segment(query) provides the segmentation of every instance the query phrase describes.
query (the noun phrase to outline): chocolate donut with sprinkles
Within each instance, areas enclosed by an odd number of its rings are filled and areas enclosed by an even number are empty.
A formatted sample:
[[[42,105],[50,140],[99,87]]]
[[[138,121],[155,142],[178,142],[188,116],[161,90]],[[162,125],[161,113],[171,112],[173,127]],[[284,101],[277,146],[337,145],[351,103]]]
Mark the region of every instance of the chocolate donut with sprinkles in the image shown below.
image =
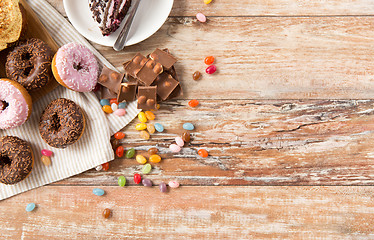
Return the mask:
[[[6,184],[15,184],[25,179],[30,173],[33,167],[34,162],[34,158],[32,150],[29,143],[17,137],[13,136],[7,136],[0,138],[0,182]]]
[[[80,137],[82,136],[85,129],[85,118],[83,110],[74,102],[68,99],[62,98],[53,100],[51,103],[50,102],[42,114],[40,119],[39,128],[40,134],[43,140],[49,145],[56,148],[65,148],[79,140]]]

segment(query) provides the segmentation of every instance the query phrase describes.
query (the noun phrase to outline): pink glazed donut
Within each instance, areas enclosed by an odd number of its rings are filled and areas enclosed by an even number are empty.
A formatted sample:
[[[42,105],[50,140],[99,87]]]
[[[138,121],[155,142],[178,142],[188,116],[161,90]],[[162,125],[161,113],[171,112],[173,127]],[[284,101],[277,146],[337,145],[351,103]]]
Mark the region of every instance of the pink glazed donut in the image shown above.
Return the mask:
[[[14,128],[19,126],[26,122],[29,117],[31,113],[32,107],[32,101],[31,97],[23,86],[18,83],[14,81],[7,79],[0,79],[0,129],[5,129]]]
[[[88,92],[92,91],[95,87],[97,83],[99,71],[99,67],[96,58],[88,48],[80,44],[72,42],[65,45],[60,48],[55,55],[52,62],[52,71],[54,75],[56,80],[63,86],[75,91],[80,92]]]

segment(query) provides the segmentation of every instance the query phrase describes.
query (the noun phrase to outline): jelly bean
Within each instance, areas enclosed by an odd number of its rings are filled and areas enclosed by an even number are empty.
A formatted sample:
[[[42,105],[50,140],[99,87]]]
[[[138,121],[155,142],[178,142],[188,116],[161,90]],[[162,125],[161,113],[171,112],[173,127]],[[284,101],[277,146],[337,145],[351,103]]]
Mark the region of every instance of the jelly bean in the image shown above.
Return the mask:
[[[138,118],[141,122],[146,123],[147,122],[147,118],[144,112],[140,112],[138,115]]]
[[[206,16],[205,15],[201,13],[197,13],[196,16],[197,20],[201,22],[206,22]]]
[[[111,100],[110,98],[110,104],[112,105],[114,102],[117,106],[119,104],[116,98],[112,98]]]
[[[142,182],[143,186],[150,187],[152,187],[153,184],[151,180],[149,179],[143,179]]]
[[[148,120],[154,120],[155,119],[155,115],[150,111],[145,111],[145,115]]]
[[[97,165],[99,166],[96,166],[95,170],[96,168],[96,171],[101,171],[103,169],[102,165]]]
[[[143,131],[140,132],[140,137],[145,140],[147,140],[151,137],[150,136],[148,132],[143,130]]]
[[[182,138],[178,136],[178,137],[175,138],[175,141],[178,146],[183,147],[184,146],[184,142]]]
[[[184,123],[183,126],[184,129],[187,130],[194,130],[194,125],[191,123]]]
[[[42,155],[49,157],[53,155],[53,152],[49,150],[45,149],[42,149],[41,151]]]
[[[120,187],[124,187],[126,184],[126,178],[123,176],[119,176],[118,179],[118,184]]]
[[[100,90],[101,89],[101,85],[100,84],[96,84],[94,90],[93,88],[93,92],[96,92]]]
[[[98,195],[96,196],[101,196],[105,194],[105,191],[102,189],[98,188],[94,188],[93,190],[93,194]]]
[[[155,123],[154,125],[155,129],[159,132],[163,132],[164,130],[164,129],[163,125],[159,123]]]
[[[213,56],[209,56],[204,59],[204,62],[206,65],[210,65],[214,63],[215,59]]]
[[[160,192],[165,192],[163,193],[167,192],[167,185],[163,182],[162,181],[159,185]]]
[[[156,133],[154,132],[156,131],[154,125],[149,123],[148,125],[147,123],[147,129],[150,134]]]
[[[33,211],[34,210],[36,206],[35,203],[29,203],[26,207],[26,211],[29,212]]]
[[[128,105],[127,104],[126,102],[122,102],[118,104],[118,109],[126,109],[124,108]]]
[[[112,149],[115,151],[120,145],[120,143],[118,139],[114,139],[112,140],[111,141]]]
[[[114,134],[114,138],[117,139],[123,139],[125,136],[126,135],[122,132],[118,132]]]
[[[127,158],[131,158],[134,157],[135,153],[135,149],[133,148],[132,148],[128,150],[127,149],[125,157]]]
[[[156,107],[157,110],[160,109],[160,104],[157,104]]]
[[[109,113],[113,113],[113,111],[111,107],[107,105],[106,105],[102,107],[102,110],[106,113],[111,114]]]
[[[197,79],[198,81],[201,76],[201,72],[197,71],[196,70],[193,74],[193,80],[197,81]]]
[[[151,173],[150,172],[152,168],[152,166],[148,163],[144,165],[142,169],[142,173],[145,174]]]
[[[115,111],[118,109],[118,105],[116,103],[112,103],[111,106],[112,110]]]
[[[201,157],[205,158],[208,157],[208,152],[204,149],[200,149],[199,151],[198,149],[198,153]]]
[[[113,113],[119,116],[124,116],[126,114],[126,110],[124,109],[118,109]]]
[[[141,164],[144,164],[148,161],[147,160],[143,155],[137,155],[136,157],[136,161]]]
[[[141,181],[141,175],[137,173],[135,173],[134,176],[134,180],[135,184],[139,184]]]
[[[217,69],[215,65],[212,65],[206,68],[206,72],[207,74],[211,74],[215,73]]]
[[[107,171],[108,171],[109,167],[109,162],[102,164],[102,170]]]
[[[105,105],[109,106],[110,105],[110,101],[107,99],[101,99],[100,102],[101,107],[102,106],[107,106]]]
[[[51,161],[50,157],[46,156],[43,155],[41,158],[41,160],[45,166],[47,166],[51,165]]]
[[[137,125],[136,123],[135,129],[139,131],[147,129],[147,125],[144,123],[138,123]]]
[[[159,155],[155,154],[153,156],[152,154],[149,158],[149,161],[153,163],[157,163],[161,161],[161,157]]]
[[[158,150],[157,148],[153,147],[149,149],[148,152],[148,153],[152,155],[157,154]]]
[[[213,1],[211,0],[204,0],[204,3],[207,4],[211,3]]]
[[[189,106],[191,107],[195,107],[199,105],[199,101],[195,99],[194,100],[190,100],[188,103]]]
[[[104,218],[108,219],[111,215],[111,210],[107,208],[105,209],[104,210],[102,214]]]
[[[124,148],[121,146],[120,146],[116,149],[116,153],[117,157],[121,158],[123,156],[124,152]]]
[[[186,142],[190,142],[190,133],[186,131],[184,133],[183,131],[182,138],[185,143]]]
[[[169,147],[169,148],[172,152],[176,153],[181,151],[181,147],[175,144],[171,144]]]
[[[170,186],[168,187],[174,188],[178,188],[180,186],[179,182],[175,181],[169,181],[168,185]]]

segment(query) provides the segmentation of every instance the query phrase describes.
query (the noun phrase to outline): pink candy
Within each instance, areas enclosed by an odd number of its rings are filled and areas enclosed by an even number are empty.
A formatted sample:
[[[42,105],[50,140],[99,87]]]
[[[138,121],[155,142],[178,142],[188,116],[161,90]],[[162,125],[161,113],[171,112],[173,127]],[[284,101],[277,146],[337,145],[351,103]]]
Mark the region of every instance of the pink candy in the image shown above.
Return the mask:
[[[53,152],[49,150],[45,149],[42,149],[41,151],[42,155],[49,157],[52,156]]]
[[[181,151],[181,147],[175,144],[171,144],[169,147],[169,148],[172,152],[176,153]]]
[[[114,115],[115,114],[119,116],[124,116],[126,114],[126,110],[124,109],[118,109],[114,111]]]
[[[184,142],[182,138],[178,136],[178,137],[175,138],[175,140],[176,144],[180,147],[183,147],[184,146]]]
[[[175,181],[169,181],[168,185],[169,185],[170,188],[178,188],[180,186],[179,182]]]
[[[196,17],[198,21],[202,22],[206,22],[206,16],[205,15],[201,13],[197,13]]]

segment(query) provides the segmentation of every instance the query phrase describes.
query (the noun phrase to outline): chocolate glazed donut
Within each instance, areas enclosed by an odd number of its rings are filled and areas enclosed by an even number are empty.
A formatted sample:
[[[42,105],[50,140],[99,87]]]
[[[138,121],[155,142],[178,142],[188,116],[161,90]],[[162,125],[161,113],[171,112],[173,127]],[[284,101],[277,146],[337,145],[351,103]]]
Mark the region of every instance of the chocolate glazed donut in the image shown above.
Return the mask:
[[[76,142],[82,135],[84,131],[85,127],[85,119],[83,111],[77,104],[72,101],[68,99],[62,98],[58,98],[60,99],[53,100],[46,108],[42,114],[40,121],[39,128],[40,133],[43,140],[48,144],[53,147],[58,148],[64,148]]]
[[[51,63],[53,55],[52,51],[48,45],[41,40],[33,38],[34,39],[29,39],[15,48],[8,54],[6,64],[6,73],[8,78],[12,80],[16,81],[29,91],[33,91],[41,88],[45,86],[49,81],[52,75],[51,68]]]
[[[17,137],[11,136],[7,136],[0,138],[0,182],[7,184],[14,184],[19,182],[26,178],[32,170],[34,159],[32,150],[29,144],[25,141]]]

